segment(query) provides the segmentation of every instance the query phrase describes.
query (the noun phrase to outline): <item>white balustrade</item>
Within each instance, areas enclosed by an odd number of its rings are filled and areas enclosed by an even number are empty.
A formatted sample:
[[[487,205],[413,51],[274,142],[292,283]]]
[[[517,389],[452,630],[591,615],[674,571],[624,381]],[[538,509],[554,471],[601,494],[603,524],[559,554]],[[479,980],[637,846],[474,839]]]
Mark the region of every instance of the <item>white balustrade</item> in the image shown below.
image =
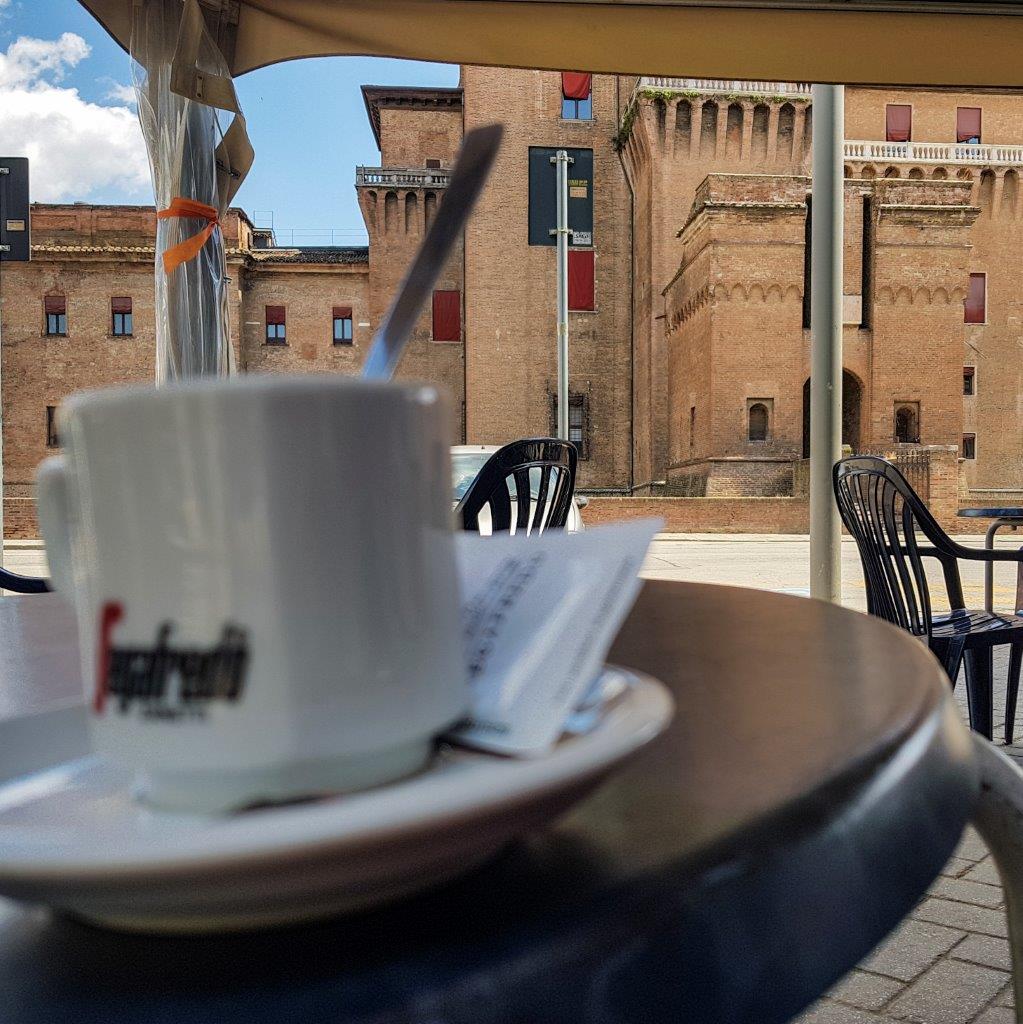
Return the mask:
[[[435,169],[428,170],[395,168],[379,168],[359,166],[356,169],[356,185],[373,185],[396,188],[445,188],[450,182],[450,171]]]
[[[641,77],[638,87],[683,92],[694,92],[729,95],[776,96],[795,96],[808,97],[811,92],[811,83],[732,80],[720,80],[662,77]]]
[[[867,141],[847,140],[844,144],[845,159],[869,162],[885,162],[966,165],[1023,165],[1023,146],[952,143]]]

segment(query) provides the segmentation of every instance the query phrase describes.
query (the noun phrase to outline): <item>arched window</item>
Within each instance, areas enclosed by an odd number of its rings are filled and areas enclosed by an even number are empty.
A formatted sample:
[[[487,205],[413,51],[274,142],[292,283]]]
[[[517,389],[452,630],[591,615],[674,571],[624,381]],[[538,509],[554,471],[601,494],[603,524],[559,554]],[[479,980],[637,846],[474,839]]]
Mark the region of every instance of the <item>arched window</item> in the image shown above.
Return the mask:
[[[766,405],[758,402],[750,406],[748,412],[748,440],[752,442],[759,442],[766,441],[768,436],[769,414]]]
[[[915,404],[906,403],[897,406],[895,413],[895,442],[900,443],[919,443],[919,417],[918,410]]]

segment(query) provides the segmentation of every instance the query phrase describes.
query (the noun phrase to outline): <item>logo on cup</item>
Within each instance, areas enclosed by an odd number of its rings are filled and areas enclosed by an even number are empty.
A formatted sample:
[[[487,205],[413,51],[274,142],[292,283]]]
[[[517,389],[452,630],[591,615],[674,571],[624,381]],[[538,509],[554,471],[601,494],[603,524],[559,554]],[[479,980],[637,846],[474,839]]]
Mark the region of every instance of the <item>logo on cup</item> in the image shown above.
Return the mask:
[[[103,714],[109,697],[115,699],[118,710],[124,715],[137,702],[144,717],[165,719],[202,718],[212,701],[238,702],[242,695],[249,654],[247,631],[229,623],[224,625],[219,642],[207,649],[171,647],[169,641],[175,626],[169,621],[159,626],[154,644],[148,647],[119,647],[112,642],[113,627],[124,617],[123,606],[118,602],[107,602],[101,610],[97,676],[94,711]]]

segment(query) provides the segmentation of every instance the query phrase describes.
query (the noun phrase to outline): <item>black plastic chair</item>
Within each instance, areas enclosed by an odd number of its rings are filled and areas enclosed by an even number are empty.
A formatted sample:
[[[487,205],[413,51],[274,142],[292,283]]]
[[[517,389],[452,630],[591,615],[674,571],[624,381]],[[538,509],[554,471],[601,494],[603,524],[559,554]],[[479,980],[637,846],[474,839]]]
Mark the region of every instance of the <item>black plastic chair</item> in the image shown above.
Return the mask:
[[[993,729],[993,647],[1011,644],[1005,726],[1005,742],[1011,744],[1023,651],[1023,616],[965,609],[958,560],[1023,562],[1023,552],[966,548],[951,540],[897,468],[885,460],[867,455],[841,459],[833,469],[834,491],[843,522],[856,541],[864,572],[869,612],[903,628],[927,642],[955,684],[960,666],[965,659],[970,722],[972,728],[991,740]],[[922,558],[935,557],[941,565],[951,613],[933,616]],[[918,533],[930,542],[928,546],[919,544]]]
[[[0,567],[0,589],[20,594],[36,594],[50,592],[52,588],[48,579],[37,577],[26,576],[10,572]]]
[[[534,438],[515,441],[502,447],[488,459],[454,510],[464,530],[479,531],[479,517],[484,508],[489,508],[492,533],[511,531],[514,519],[514,532],[537,536],[548,529],[565,528],[573,500],[577,462],[577,449],[571,442],[550,438]]]

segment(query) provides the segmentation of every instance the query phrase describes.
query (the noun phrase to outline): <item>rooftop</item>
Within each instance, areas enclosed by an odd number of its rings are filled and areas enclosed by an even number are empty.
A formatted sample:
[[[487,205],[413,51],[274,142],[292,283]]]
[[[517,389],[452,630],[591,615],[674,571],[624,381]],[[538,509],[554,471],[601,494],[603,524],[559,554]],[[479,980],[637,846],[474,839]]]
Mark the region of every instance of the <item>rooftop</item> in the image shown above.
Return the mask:
[[[380,132],[380,108],[403,108],[417,110],[445,108],[461,111],[462,105],[462,88],[402,87],[363,85],[362,92],[367,112],[378,149],[381,143]]]
[[[258,262],[265,262],[295,264],[328,264],[355,265],[369,263],[369,246],[298,246],[294,247],[260,248],[251,250],[249,255]]]

